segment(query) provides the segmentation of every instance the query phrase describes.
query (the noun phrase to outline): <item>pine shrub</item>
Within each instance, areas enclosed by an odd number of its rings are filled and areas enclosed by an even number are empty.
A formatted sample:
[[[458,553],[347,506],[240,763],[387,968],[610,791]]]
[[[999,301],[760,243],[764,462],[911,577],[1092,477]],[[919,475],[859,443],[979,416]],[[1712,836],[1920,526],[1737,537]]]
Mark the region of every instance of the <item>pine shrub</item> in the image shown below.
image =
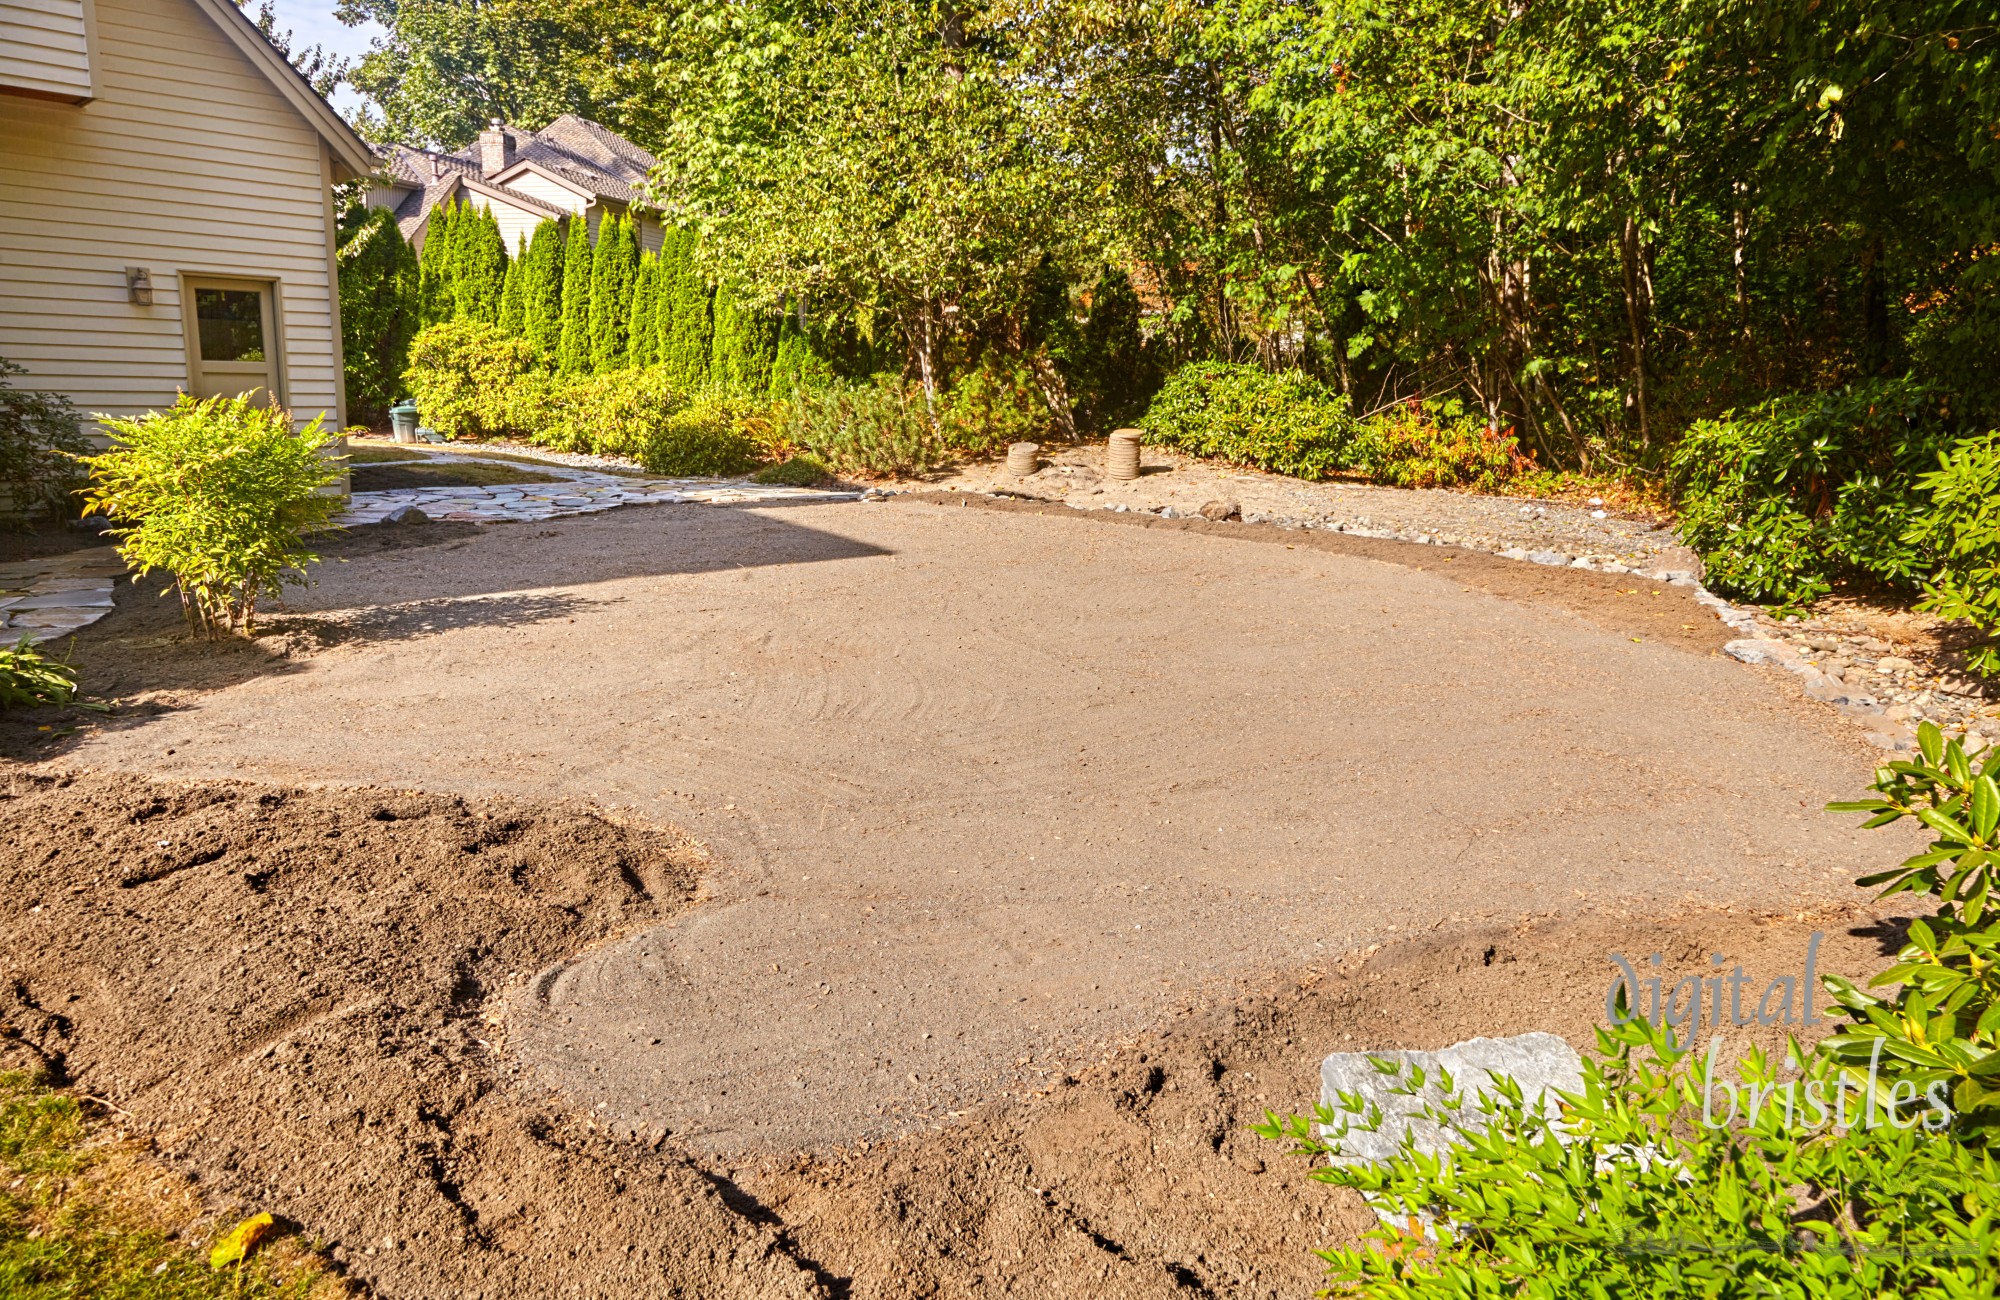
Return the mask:
[[[713,339],[712,296],[695,260],[698,237],[691,231],[675,228],[667,231],[660,255],[662,286],[658,318],[660,338],[659,360],[676,383],[691,391],[704,387],[709,383],[709,363]]]
[[[607,215],[600,225],[599,237],[592,262],[590,325],[590,369],[600,374],[624,367],[630,359],[627,332],[638,262],[633,223],[623,216]]]
[[[776,348],[778,323],[771,315],[744,303],[735,290],[725,285],[715,293],[714,330],[709,366],[708,384],[724,392],[742,395],[763,394],[771,391],[771,374]]]
[[[498,323],[503,331],[515,337],[523,336],[526,283],[527,242],[525,236],[520,240],[515,256],[508,261],[503,285]]]
[[[537,225],[523,260],[522,319],[520,334],[541,357],[553,360],[558,354],[561,338],[565,257],[564,223],[548,218]]]
[[[456,304],[454,318],[495,325],[499,322],[508,258],[497,220],[490,209],[465,205],[454,222],[454,253],[451,291]]]
[[[385,208],[361,208],[339,230],[337,268],[349,419],[379,425],[396,399],[411,340],[417,328],[417,257],[403,238],[392,213]]]
[[[659,300],[659,262],[652,253],[642,253],[635,280],[627,328],[628,364],[636,369],[654,366],[659,358],[659,333],[657,323],[657,311]]]
[[[587,224],[583,216],[573,216],[568,220],[561,286],[561,318],[555,360],[556,369],[563,374],[585,374],[591,371],[591,314],[593,249],[588,234]]]

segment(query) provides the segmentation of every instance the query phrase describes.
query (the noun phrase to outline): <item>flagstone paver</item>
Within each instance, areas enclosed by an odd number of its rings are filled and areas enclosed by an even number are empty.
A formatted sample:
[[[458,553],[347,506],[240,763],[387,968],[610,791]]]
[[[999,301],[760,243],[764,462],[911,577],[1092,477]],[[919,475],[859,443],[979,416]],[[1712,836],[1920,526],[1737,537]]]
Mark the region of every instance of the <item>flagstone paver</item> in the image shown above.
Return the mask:
[[[126,572],[126,566],[112,547],[96,547],[61,555],[0,565],[0,642],[13,645],[24,637],[31,642],[47,641],[94,622],[113,608],[112,594],[117,578]]]
[[[691,504],[746,504],[777,501],[835,502],[860,499],[865,493],[855,490],[826,490],[755,484],[745,480],[643,478],[574,468],[549,461],[536,464],[535,471],[563,481],[559,484],[430,487],[356,492],[336,523],[352,526],[376,523],[403,506],[415,506],[431,518],[480,523],[539,521],[561,516],[596,512],[628,505]],[[408,465],[424,463],[445,467],[477,461],[476,455],[426,448],[422,460],[398,461]]]

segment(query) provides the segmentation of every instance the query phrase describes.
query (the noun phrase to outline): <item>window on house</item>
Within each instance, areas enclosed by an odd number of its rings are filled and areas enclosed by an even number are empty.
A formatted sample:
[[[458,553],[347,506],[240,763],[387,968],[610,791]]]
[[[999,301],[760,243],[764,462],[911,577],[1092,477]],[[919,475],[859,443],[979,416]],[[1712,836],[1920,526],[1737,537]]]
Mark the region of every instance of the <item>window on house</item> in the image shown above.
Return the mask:
[[[259,393],[265,401],[284,403],[280,340],[275,286],[267,282],[189,276],[184,282],[183,298],[190,373],[190,393],[199,398]]]

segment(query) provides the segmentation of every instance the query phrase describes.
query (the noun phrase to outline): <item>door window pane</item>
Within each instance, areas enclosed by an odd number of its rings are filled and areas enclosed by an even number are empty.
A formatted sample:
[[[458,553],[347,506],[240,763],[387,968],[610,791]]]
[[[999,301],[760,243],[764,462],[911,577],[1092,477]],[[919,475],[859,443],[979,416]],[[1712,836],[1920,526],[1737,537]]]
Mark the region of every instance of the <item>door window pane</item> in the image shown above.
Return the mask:
[[[195,301],[201,360],[220,362],[259,362],[266,359],[263,331],[262,295],[259,291],[209,288],[196,288]]]

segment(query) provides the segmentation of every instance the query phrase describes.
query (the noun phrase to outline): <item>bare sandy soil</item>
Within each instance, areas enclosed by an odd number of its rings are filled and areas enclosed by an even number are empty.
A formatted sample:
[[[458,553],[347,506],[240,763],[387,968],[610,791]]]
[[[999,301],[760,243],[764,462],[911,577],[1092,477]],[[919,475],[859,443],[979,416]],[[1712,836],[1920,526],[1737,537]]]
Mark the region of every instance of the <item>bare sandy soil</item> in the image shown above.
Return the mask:
[[[1607,910],[1597,915],[1432,933],[1274,973],[1123,1040],[1025,1102],[987,1101],[947,1128],[816,1156],[723,1157],[678,1143],[623,1140],[523,1081],[502,1034],[505,990],[542,962],[687,911],[702,860],[680,836],[566,805],[364,789],[305,790],[241,782],[165,782],[112,773],[28,775],[17,770],[0,781],[0,1063],[47,1064],[190,1174],[217,1216],[274,1210],[378,1295],[420,1297],[1073,1297],[1302,1296],[1314,1288],[1314,1247],[1349,1239],[1374,1221],[1357,1203],[1309,1182],[1304,1162],[1244,1131],[1267,1110],[1305,1106],[1319,1056],[1331,1047],[1430,1047],[1482,1033],[1554,1030],[1585,1046],[1611,972],[1605,954],[1661,952],[1672,979],[1707,970],[1710,952],[1742,965],[1753,983],[1799,972],[1812,931],[1824,933],[1819,966],[1857,976],[1879,967],[1901,931],[1868,911],[1774,916],[1706,909],[1664,921]]]
[[[507,1032],[530,1077],[616,1129],[726,1155],[830,1148],[914,1130],[993,1097],[1033,1090],[1170,1012],[1249,978],[1409,934],[1618,907],[1663,913],[1694,903],[1792,909],[1853,901],[1848,882],[1887,853],[1818,810],[1862,781],[1872,758],[1825,714],[1713,652],[1722,630],[1680,591],[1622,577],[1541,570],[1462,552],[1232,525],[1122,525],[1053,508],[957,509],[917,503],[621,512],[548,528],[496,528],[434,546],[350,557],[293,604],[320,647],[161,713],[68,738],[65,761],[176,775],[584,799],[690,828],[716,859],[702,906],[544,969],[512,1001]]]

